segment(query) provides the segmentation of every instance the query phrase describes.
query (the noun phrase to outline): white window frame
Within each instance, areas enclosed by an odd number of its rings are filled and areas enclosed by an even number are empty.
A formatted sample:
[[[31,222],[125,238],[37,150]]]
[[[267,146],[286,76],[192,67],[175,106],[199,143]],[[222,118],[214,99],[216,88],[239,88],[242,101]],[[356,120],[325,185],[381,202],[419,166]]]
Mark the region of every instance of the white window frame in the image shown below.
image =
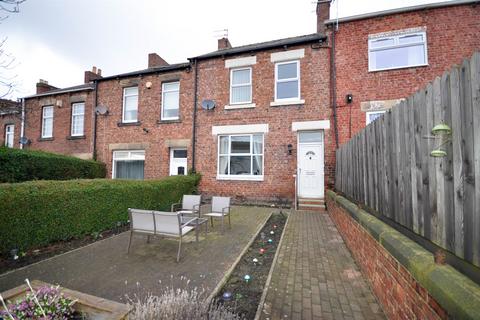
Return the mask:
[[[133,123],[138,122],[138,112],[139,98],[138,100],[139,94],[139,90],[138,86],[129,86],[131,87],[127,87],[123,88],[123,98],[122,117],[122,123]],[[133,120],[125,120],[125,115],[126,97],[137,96],[137,118]],[[126,90],[130,89],[132,88],[137,88],[137,94],[126,94]]]
[[[132,153],[135,152],[143,152],[144,157],[143,162],[144,160],[144,169],[145,167],[145,150],[138,149],[140,150],[117,150],[113,151],[112,156],[112,179],[118,179],[116,178],[115,177],[115,169],[116,167],[115,162],[118,161],[139,160],[137,159],[132,159]],[[128,158],[116,159],[115,157],[116,153],[120,153],[118,152],[127,152],[128,154]]]
[[[276,62],[275,65],[275,84],[274,101],[277,102],[297,101],[301,100],[301,94],[300,90],[301,88],[300,81],[301,83],[300,70],[300,60],[291,60],[289,61]],[[293,81],[296,80],[298,85],[298,96],[296,97],[279,99],[277,96],[278,89],[277,87],[279,82],[289,82]],[[281,79],[280,81],[278,78],[278,69],[279,65],[291,64],[292,63],[296,63],[297,65],[297,77],[293,78]]]
[[[243,67],[241,68],[234,68],[230,69],[230,105],[236,105],[251,104],[253,100],[252,81],[252,67]],[[247,86],[247,84],[250,88],[250,100],[246,101],[237,102],[233,102],[232,99],[233,88],[236,87],[240,87]],[[236,71],[241,71],[243,70],[249,70],[249,82],[247,83],[238,84],[234,85],[233,82],[233,73]]]
[[[241,180],[262,181],[264,180],[265,168],[265,135],[262,133],[251,133],[247,134],[223,134],[217,136],[217,180]],[[250,169],[253,170],[253,159],[255,155],[262,155],[262,175],[242,175],[220,174],[220,156],[228,156],[227,164],[228,168],[228,172],[230,172],[230,158],[232,155],[231,150],[231,138],[237,136],[250,136],[250,153],[236,153],[232,156],[250,156],[251,158],[250,165]],[[253,153],[253,135],[262,135],[262,153]],[[221,137],[228,137],[228,154],[220,154],[220,145]]]
[[[72,137],[77,136],[83,136],[85,128],[84,129],[85,123],[85,103],[83,102],[79,102],[77,103],[73,103],[72,106],[71,125],[71,135]],[[74,128],[75,118],[78,118],[76,117],[81,117],[83,122],[82,129],[81,133],[76,133],[74,132]],[[78,105],[83,105],[83,112],[81,113],[75,113],[75,107],[80,106]]]
[[[161,116],[161,120],[178,120],[180,117],[180,81],[172,81],[170,82],[166,82],[162,83],[162,97]],[[169,93],[171,92],[178,92],[178,106],[179,104],[178,111],[178,116],[176,117],[165,117],[164,114],[164,109],[165,93]],[[178,83],[178,90],[165,90],[165,85],[168,84],[175,84],[173,83]]]
[[[428,65],[428,51],[426,31],[417,31],[415,32],[403,32],[398,34],[381,36],[382,37],[373,37],[368,40],[368,67],[370,72],[377,71],[391,70],[398,69],[415,67],[426,66]],[[387,49],[393,49],[414,46],[423,44],[424,48],[424,63],[391,67],[385,68],[372,68],[372,52],[379,51],[383,51]],[[416,35],[421,35],[423,40],[422,42],[418,42],[405,44],[400,44],[398,39],[408,36],[414,36]],[[380,40],[384,40],[387,39],[394,39],[394,44],[375,48],[372,48],[372,43]]]
[[[44,138],[51,138],[53,137],[54,117],[54,109],[53,105],[49,105],[47,106],[43,106],[42,109],[42,128],[41,137]],[[52,119],[51,124],[51,135],[45,135],[45,120],[47,119]],[[47,108],[52,110],[52,115],[48,117],[45,117],[45,111]]]
[[[5,127],[5,146],[11,148],[15,147],[14,146],[15,140],[14,136],[15,132],[15,125],[13,124],[7,124]],[[11,131],[9,131],[9,128],[11,128]]]
[[[374,121],[370,121],[370,120],[369,116],[373,114],[383,114],[387,111],[385,110],[378,110],[374,111],[370,111],[366,112],[366,125],[368,125]]]

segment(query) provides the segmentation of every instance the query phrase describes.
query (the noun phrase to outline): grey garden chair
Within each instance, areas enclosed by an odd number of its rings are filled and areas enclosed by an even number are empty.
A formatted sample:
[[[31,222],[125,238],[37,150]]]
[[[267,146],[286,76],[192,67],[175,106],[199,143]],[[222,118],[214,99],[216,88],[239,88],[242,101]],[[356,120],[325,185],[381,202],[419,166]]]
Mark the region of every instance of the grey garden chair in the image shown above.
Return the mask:
[[[186,219],[183,219],[180,213],[153,211],[134,209],[128,209],[130,220],[130,237],[127,250],[127,254],[129,253],[134,232],[135,233],[147,235],[147,244],[149,241],[149,236],[167,236],[179,238],[179,243],[177,257],[177,262],[179,262],[181,253],[182,237],[184,236],[195,228],[194,222],[198,219],[194,217]],[[198,242],[198,228],[197,231],[196,241]]]
[[[213,218],[221,218],[222,228],[222,233],[224,233],[224,221],[225,217],[228,217],[229,228],[231,228],[230,211],[230,197],[214,197],[216,196],[212,197],[212,201],[211,212],[203,214],[203,216],[210,217],[212,228],[213,226]]]
[[[183,195],[181,203],[176,203],[172,204],[171,209],[172,212],[178,212],[183,215],[186,216],[193,216],[200,217],[200,215],[201,195]]]

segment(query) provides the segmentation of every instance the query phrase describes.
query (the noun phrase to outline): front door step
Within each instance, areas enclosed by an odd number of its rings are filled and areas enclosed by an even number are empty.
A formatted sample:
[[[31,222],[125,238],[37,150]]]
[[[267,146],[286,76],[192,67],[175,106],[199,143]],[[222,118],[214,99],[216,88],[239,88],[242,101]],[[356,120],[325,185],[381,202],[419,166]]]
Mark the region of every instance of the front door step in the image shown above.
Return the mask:
[[[326,209],[324,199],[310,198],[300,198],[298,201],[298,208],[302,210],[325,211],[324,210]]]

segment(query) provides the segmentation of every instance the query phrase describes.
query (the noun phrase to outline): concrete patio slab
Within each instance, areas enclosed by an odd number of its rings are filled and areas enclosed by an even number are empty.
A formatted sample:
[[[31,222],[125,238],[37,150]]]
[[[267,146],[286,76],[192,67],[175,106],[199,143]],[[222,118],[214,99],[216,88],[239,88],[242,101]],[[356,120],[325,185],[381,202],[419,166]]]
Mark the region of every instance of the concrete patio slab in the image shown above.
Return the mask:
[[[23,284],[25,279],[35,279],[116,301],[125,302],[127,293],[130,297],[148,292],[159,293],[165,286],[186,287],[185,278],[190,280],[189,288],[200,287],[205,289],[207,295],[212,291],[252,237],[261,227],[274,209],[263,207],[232,207],[232,230],[226,229],[225,235],[221,235],[219,221],[216,222],[214,230],[209,226],[209,232],[206,238],[202,227],[200,241],[196,244],[194,231],[186,238],[182,247],[182,260],[176,264],[177,241],[161,238],[153,238],[149,244],[146,243],[146,237],[138,235],[134,237],[130,255],[125,254],[130,232],[124,233],[14,271],[0,275],[0,292]]]

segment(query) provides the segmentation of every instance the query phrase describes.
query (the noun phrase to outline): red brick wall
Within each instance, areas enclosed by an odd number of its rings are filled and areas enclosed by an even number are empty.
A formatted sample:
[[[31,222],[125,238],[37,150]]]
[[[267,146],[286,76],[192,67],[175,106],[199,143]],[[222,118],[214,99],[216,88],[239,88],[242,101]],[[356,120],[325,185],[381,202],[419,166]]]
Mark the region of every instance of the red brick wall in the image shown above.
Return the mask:
[[[349,93],[353,94],[354,100],[351,109],[352,136],[358,131],[365,126],[366,116],[360,109],[360,102],[364,101],[397,99],[407,97],[447,70],[454,64],[460,63],[462,59],[470,57],[475,50],[480,50],[480,37],[477,33],[480,29],[480,5],[461,5],[406,13],[341,23],[336,38],[336,56],[337,90],[339,134],[341,143],[348,141],[350,137],[350,106],[345,103],[345,95]],[[384,32],[405,29],[416,27],[426,27],[429,66],[384,71],[368,72],[368,35]]]
[[[272,50],[255,53],[257,61],[252,67],[252,101],[257,106],[252,109],[224,110],[224,106],[229,104],[230,69],[225,68],[225,60],[221,58],[199,61],[199,88],[198,97],[199,103],[204,99],[213,99],[217,103],[214,110],[202,110],[198,105],[197,138],[197,161],[196,168],[202,175],[200,190],[206,194],[237,196],[237,200],[245,199],[274,200],[279,197],[293,199],[294,195],[294,174],[296,170],[297,156],[297,139],[296,132],[292,132],[292,122],[298,121],[331,120],[329,80],[329,48],[312,49],[309,45],[305,45],[305,57],[300,60],[301,88],[301,99],[306,100],[303,106],[291,106],[271,107],[270,103],[274,100],[274,71],[275,65],[270,59],[270,53],[283,50]],[[225,181],[217,180],[217,137],[212,134],[212,126],[252,124],[260,124],[269,123],[269,132],[264,135],[264,181]],[[325,130],[325,183],[333,184],[334,150],[333,122],[331,121],[331,130]],[[288,155],[287,145],[291,143],[294,149],[292,155]],[[302,48],[302,46],[288,48],[288,50]],[[227,59],[240,57],[236,56]]]
[[[342,208],[333,201],[327,197],[328,211],[357,263],[368,280],[388,319],[447,319],[447,313],[394,257],[383,247],[360,225]]]
[[[108,171],[107,178],[112,176],[112,164],[113,150],[110,145],[128,143],[145,144],[145,179],[152,179],[164,177],[169,175],[169,147],[164,143],[169,139],[191,139],[192,133],[193,85],[193,72],[183,70],[164,74],[146,75],[142,77],[100,81],[98,87],[98,103],[108,109],[109,113],[105,116],[98,116],[97,133],[97,159],[107,164]],[[180,121],[160,122],[161,112],[162,81],[180,80]],[[129,126],[119,126],[118,123],[122,121],[123,93],[123,88],[129,86],[138,82],[139,93],[138,116],[141,125]],[[187,148],[189,167],[191,167],[191,142]],[[150,90],[146,86],[147,81],[152,83]]]
[[[42,97],[26,99],[25,104],[26,116],[25,135],[32,143],[25,148],[31,149],[76,156],[83,158],[92,158],[93,144],[93,115],[94,95],[94,91],[84,91],[82,92],[74,92]],[[71,138],[71,120],[72,102],[85,102],[85,110],[84,137],[78,138]],[[49,105],[54,105],[53,132],[53,139],[41,139],[42,121],[42,108]],[[62,107],[58,106],[60,100]]]
[[[13,147],[15,148],[19,148],[19,144],[21,128],[21,115],[19,112],[18,114],[2,115],[0,115],[0,146],[4,146],[5,144],[5,139],[6,125],[14,124],[14,143]]]

